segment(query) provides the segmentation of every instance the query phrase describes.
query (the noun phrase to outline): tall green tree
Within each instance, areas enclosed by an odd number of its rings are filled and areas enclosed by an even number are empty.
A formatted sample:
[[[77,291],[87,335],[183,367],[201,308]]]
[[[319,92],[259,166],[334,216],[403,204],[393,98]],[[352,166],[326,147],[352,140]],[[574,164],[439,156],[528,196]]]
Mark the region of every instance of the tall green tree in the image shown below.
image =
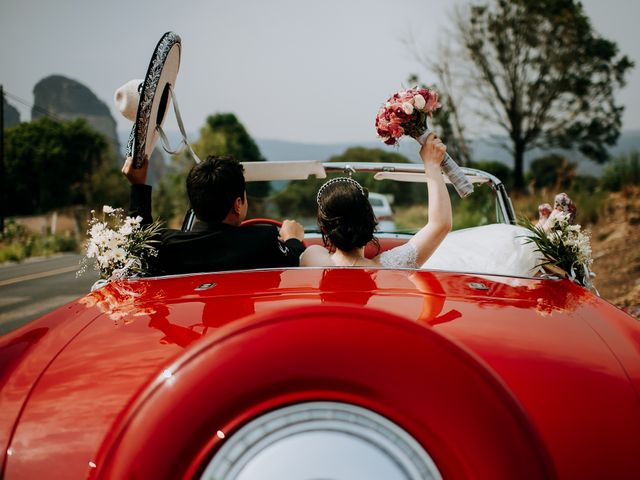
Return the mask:
[[[230,113],[216,113],[208,117],[204,125],[200,130],[200,137],[192,146],[197,155],[203,160],[210,155],[223,156],[231,156],[241,162],[247,162],[266,161],[254,140],[234,114]],[[154,204],[157,213],[167,220],[176,215],[183,215],[188,207],[185,185],[187,174],[193,165],[193,161],[185,152],[173,156],[170,170],[160,182],[155,190]],[[262,206],[259,199],[266,197],[270,190],[270,182],[252,182],[247,184],[247,195],[252,198],[250,205],[250,215],[262,215]]]
[[[119,176],[110,164],[108,143],[103,135],[90,128],[86,122],[80,119],[61,123],[45,117],[30,123],[22,123],[6,131],[5,142],[6,182],[7,214],[12,215],[41,213],[72,205],[93,205],[106,200],[114,201],[114,188],[101,188],[106,183],[116,183],[108,180]]]
[[[243,125],[233,113],[217,113],[208,117],[204,126],[200,132],[200,138],[194,146],[194,150],[203,158],[209,155],[229,155],[241,162],[251,162],[266,161],[255,142]],[[252,182],[247,185],[247,194],[252,197],[266,197],[270,190],[270,182]]]
[[[291,182],[273,198],[281,214],[296,217],[303,216],[315,216],[317,212],[316,197],[319,187],[328,180],[311,178],[306,180]],[[370,191],[394,196],[393,204],[406,206],[416,203],[426,204],[427,198],[426,186],[419,184],[398,182],[394,181],[376,181],[371,174],[355,173],[352,177]],[[364,162],[369,163],[409,163],[408,159],[399,153],[391,152],[375,148],[353,147],[348,149],[342,154],[331,157],[329,162],[352,163]],[[341,172],[331,176],[345,176]]]
[[[524,187],[523,163],[525,152],[534,148],[576,148],[595,161],[604,162],[608,157],[606,146],[615,144],[620,132],[623,107],[615,102],[614,92],[625,84],[625,76],[633,64],[628,57],[620,54],[616,44],[595,32],[579,1],[573,0],[477,0],[456,12],[450,45],[458,44],[458,48],[447,48],[433,64],[446,64],[451,82],[446,93],[459,107],[462,100],[467,100],[468,111],[492,131],[505,133],[509,140],[502,145],[512,153],[514,164],[514,186],[519,190]],[[451,62],[457,62],[454,68],[450,68]]]

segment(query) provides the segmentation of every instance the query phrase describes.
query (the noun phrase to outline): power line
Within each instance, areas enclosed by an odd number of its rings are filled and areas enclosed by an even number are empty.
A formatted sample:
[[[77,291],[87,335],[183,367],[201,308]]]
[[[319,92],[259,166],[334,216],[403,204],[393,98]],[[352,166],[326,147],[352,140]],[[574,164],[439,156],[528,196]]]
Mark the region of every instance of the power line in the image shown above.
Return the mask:
[[[29,108],[31,108],[46,116],[58,121],[61,122],[65,121],[65,120],[43,107],[33,104],[31,104],[27,101],[5,90],[4,89],[4,94],[8,97],[15,101],[16,101]]]
[[[53,113],[49,110],[41,106],[34,104],[30,104],[28,101],[21,98],[16,95],[9,92],[5,88],[4,95],[21,104],[27,107],[37,111],[45,116],[62,123],[67,121],[67,120]],[[119,145],[119,139],[103,132],[99,132],[103,135],[109,140]]]

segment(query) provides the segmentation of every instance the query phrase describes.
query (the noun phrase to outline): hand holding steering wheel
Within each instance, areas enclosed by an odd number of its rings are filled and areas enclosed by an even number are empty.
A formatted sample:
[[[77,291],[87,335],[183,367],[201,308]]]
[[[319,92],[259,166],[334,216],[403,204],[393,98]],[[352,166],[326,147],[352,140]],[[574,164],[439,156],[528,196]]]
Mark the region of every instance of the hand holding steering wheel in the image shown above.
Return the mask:
[[[276,220],[268,218],[255,218],[249,219],[241,222],[240,226],[257,225],[271,225],[276,226],[279,230],[283,226],[283,222]],[[299,239],[306,248],[307,245],[303,239]],[[298,227],[302,230],[302,226],[298,224]],[[293,222],[296,223],[298,222]]]

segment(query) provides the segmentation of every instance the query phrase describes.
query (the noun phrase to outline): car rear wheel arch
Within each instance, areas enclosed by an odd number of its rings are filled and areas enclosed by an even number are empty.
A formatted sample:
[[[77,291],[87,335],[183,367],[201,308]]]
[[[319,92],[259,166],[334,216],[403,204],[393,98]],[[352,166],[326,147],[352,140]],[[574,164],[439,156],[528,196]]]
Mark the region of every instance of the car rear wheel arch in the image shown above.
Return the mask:
[[[549,456],[525,413],[508,389],[478,358],[435,331],[385,312],[342,305],[323,305],[291,308],[254,316],[224,327],[214,336],[205,339],[158,375],[129,407],[106,438],[98,456],[95,474],[98,478],[144,477],[170,478],[199,476],[226,439],[252,420],[286,406],[322,401],[339,402],[370,410],[394,423],[407,432],[427,451],[444,478],[505,478],[510,477],[549,478],[554,476]]]

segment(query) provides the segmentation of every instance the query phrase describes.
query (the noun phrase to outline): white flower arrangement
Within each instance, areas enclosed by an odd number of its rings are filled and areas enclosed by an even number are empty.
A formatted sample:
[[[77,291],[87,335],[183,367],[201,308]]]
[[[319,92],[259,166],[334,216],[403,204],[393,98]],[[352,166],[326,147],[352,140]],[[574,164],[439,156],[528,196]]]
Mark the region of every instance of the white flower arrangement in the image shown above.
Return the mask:
[[[526,218],[522,219],[521,224],[531,231],[532,235],[526,238],[527,243],[534,243],[537,251],[541,252],[545,259],[540,265],[544,267],[551,267],[550,270],[560,274],[587,288],[594,288],[591,279],[596,275],[590,271],[593,261],[589,235],[583,231],[579,224],[571,225],[572,213],[554,211],[543,226],[535,226]]]
[[[139,216],[135,217],[124,216],[123,210],[105,205],[102,210],[102,219],[97,218],[94,210],[91,211],[85,255],[81,262],[81,267],[78,275],[84,273],[90,263],[94,263],[94,267],[99,272],[102,279],[109,281],[146,273],[149,258],[157,255],[157,248],[153,245],[160,241],[155,238],[161,229],[161,224],[158,220],[144,227],[141,223],[143,218]]]

